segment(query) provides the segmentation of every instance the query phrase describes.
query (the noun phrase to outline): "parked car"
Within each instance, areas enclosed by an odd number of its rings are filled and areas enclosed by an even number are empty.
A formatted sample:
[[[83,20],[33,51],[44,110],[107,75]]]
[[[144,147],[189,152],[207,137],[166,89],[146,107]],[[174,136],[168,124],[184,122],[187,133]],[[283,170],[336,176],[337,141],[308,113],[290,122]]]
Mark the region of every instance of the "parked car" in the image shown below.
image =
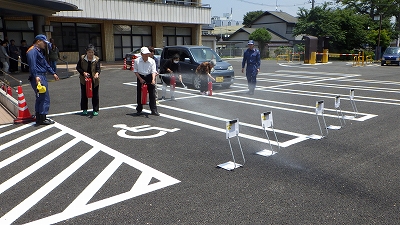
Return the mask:
[[[132,60],[136,60],[134,59],[141,57],[141,53],[140,52],[141,48],[139,48],[131,52],[126,54],[125,57],[128,69],[132,64]],[[161,48],[155,48],[155,52],[154,56],[159,60],[160,63],[160,57],[163,49]]]
[[[400,64],[400,47],[388,47],[383,54],[381,62],[381,66],[388,65],[395,65],[399,66]]]
[[[182,80],[185,85],[191,85],[196,89],[200,89],[200,80],[199,76],[195,73],[196,69],[201,63],[213,60],[214,58],[216,61],[216,65],[211,73],[211,74],[217,81],[213,81],[213,85],[219,85],[228,89],[234,81],[234,70],[232,65],[222,60],[220,56],[216,52],[210,48],[205,46],[195,46],[187,45],[185,46],[170,46],[164,47],[161,55],[160,64],[160,69],[162,74],[162,68],[165,62],[171,58],[177,53],[180,57],[180,64],[181,68]],[[165,81],[169,84],[169,79],[170,78],[166,77]]]

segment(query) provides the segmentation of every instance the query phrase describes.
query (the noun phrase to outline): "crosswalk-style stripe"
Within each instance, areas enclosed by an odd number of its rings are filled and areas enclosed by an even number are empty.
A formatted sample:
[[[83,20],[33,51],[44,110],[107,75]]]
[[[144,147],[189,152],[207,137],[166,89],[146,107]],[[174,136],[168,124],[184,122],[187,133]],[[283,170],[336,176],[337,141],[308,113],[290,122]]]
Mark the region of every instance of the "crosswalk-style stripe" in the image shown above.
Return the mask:
[[[66,133],[74,137],[74,138],[56,150],[1,184],[0,187],[0,194],[24,179],[80,142],[84,142],[92,146],[92,148],[32,194],[0,218],[0,224],[11,224],[25,213],[72,175],[99,152],[101,151],[115,158],[78,196],[64,211],[29,223],[27,224],[52,224],[74,217],[144,194],[175,184],[180,182],[180,181],[135,160],[88,137],[58,123],[56,123],[51,126],[47,126],[22,136],[10,144],[0,146],[2,150],[11,146],[46,130],[54,126],[61,131],[45,139],[7,159],[0,162],[1,168],[6,166],[37,149],[47,143],[61,137]],[[88,203],[90,200],[115,172],[119,168],[122,162],[142,172],[130,191],[100,200],[92,203]],[[149,183],[154,178],[159,182]]]
[[[10,224],[16,220],[36,204],[43,198],[47,195],[59,185],[67,178],[71,175],[88,161],[96,154],[100,151],[98,148],[93,148],[87,152],[77,160],[52,179],[39,189],[19,204],[7,213],[2,217],[0,219],[0,224]],[[44,224],[46,223],[41,223]]]
[[[38,142],[24,150],[0,162],[0,169],[8,165],[25,156],[38,149],[48,143],[60,137],[66,133],[62,131],[59,132],[49,137]],[[0,194],[2,193],[0,190]]]
[[[7,131],[3,133],[0,133],[0,138],[1,138],[14,133],[24,129],[28,127],[31,127],[33,123],[29,124],[27,124],[20,126],[19,126],[11,130]]]
[[[75,139],[67,143],[52,153],[43,158],[37,162],[30,166],[0,185],[0,194],[27,177],[48,163],[60,155],[73,146],[79,142],[79,140]]]
[[[48,125],[41,128],[29,133],[24,135],[9,142],[2,145],[0,145],[0,151],[1,151],[13,145],[25,140],[49,129],[55,126],[51,125]]]

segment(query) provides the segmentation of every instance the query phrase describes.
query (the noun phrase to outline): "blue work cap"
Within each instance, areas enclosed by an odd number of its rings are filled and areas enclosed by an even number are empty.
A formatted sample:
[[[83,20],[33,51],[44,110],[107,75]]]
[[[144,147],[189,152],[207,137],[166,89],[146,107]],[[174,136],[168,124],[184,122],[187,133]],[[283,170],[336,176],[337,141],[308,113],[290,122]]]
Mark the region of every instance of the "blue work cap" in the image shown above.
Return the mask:
[[[249,40],[248,43],[248,45],[254,45],[254,41],[253,40]]]
[[[49,41],[48,41],[46,36],[42,34],[40,34],[36,36],[35,39],[37,40],[41,40],[47,43],[48,45],[49,43]]]

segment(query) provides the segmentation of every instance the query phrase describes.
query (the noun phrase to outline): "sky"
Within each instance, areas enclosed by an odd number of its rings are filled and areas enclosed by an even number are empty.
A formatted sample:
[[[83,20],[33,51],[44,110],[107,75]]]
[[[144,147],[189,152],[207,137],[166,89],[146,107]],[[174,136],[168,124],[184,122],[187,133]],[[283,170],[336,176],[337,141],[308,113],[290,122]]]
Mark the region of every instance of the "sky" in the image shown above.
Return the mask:
[[[265,11],[274,11],[276,10],[285,12],[293,16],[297,16],[298,7],[302,7],[307,9],[311,9],[311,0],[202,0],[202,4],[210,4],[211,8],[211,16],[220,16],[222,17],[224,13],[230,13],[232,7],[233,20],[239,21],[243,21],[243,17],[247,12],[260,10]],[[315,6],[317,6],[324,2],[324,0],[315,0]]]

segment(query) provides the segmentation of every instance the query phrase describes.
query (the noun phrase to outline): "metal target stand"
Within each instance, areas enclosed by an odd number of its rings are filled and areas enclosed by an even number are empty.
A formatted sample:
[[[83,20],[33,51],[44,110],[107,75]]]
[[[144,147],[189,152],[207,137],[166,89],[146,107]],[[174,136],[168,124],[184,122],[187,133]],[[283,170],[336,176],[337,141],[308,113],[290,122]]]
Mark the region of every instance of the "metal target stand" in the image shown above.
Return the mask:
[[[316,102],[316,112],[317,120],[321,134],[322,135],[311,134],[313,135],[308,136],[308,138],[309,138],[317,140],[321,139],[325,137],[322,130],[321,125],[319,118],[319,116],[322,116],[325,127],[326,133],[326,135],[328,135],[328,131],[324,117],[324,113],[323,115],[324,109],[324,101],[322,100]]]
[[[353,119],[357,117],[358,112],[354,98],[355,94],[355,90],[354,89],[350,89],[350,93],[349,97],[352,108],[354,112],[354,116],[345,116],[345,118],[349,119]]]
[[[346,123],[344,119],[344,117],[342,111],[340,107],[340,97],[339,95],[335,97],[335,107],[336,113],[338,117],[340,124],[340,126],[329,125],[327,128],[327,129],[336,130],[340,130],[343,125],[344,124]],[[342,122],[343,119],[343,124]]]
[[[227,121],[226,124],[226,137],[228,140],[233,161],[229,161],[225,163],[217,165],[217,167],[219,167],[230,171],[236,169],[234,168],[242,167],[245,163],[245,159],[242,148],[239,138],[239,120],[237,119],[235,120]],[[236,163],[236,162],[232,147],[230,140],[230,138],[232,138],[236,136],[238,141],[243,160],[243,165]]]
[[[352,106],[354,113],[354,117],[357,117],[358,112],[354,98],[354,91],[356,90],[352,89],[350,91],[350,102]]]
[[[273,126],[273,121],[272,112],[268,111],[270,112],[265,112],[261,113],[261,123],[264,131],[267,137],[271,150],[264,149],[264,150],[257,152],[256,153],[256,154],[267,157],[279,153],[273,150],[271,142],[269,136],[267,132],[267,128],[271,128],[274,134],[276,142],[277,142],[278,147],[279,151],[280,149],[279,141],[278,141],[276,133]]]

